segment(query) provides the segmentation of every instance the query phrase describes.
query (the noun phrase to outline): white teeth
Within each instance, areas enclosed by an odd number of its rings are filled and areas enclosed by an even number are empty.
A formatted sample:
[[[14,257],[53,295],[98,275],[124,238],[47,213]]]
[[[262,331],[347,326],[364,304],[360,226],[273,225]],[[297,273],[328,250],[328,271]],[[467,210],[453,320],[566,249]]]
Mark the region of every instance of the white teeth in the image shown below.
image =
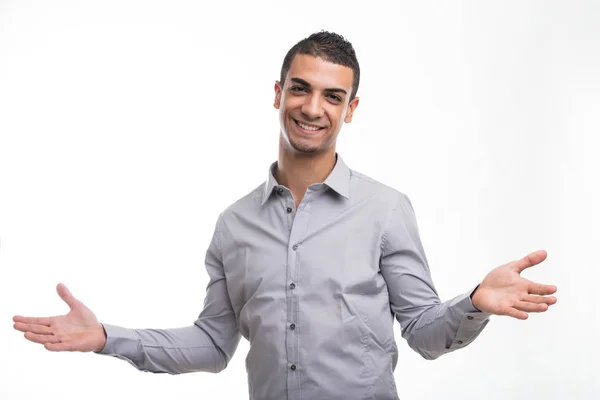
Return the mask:
[[[311,127],[313,126],[306,125],[300,122],[298,122],[299,126],[304,129],[307,130],[311,131],[315,131],[320,129],[322,128],[316,127]]]

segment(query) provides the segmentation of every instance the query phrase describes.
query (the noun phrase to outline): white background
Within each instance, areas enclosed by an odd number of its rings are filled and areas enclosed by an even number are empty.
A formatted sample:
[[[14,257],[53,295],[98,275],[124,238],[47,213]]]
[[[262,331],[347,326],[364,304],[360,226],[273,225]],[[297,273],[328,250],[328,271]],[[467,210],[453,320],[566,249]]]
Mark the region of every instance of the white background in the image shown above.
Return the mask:
[[[428,2],[274,2],[126,1],[5,1],[0,1],[0,339],[0,399],[178,399],[248,398],[244,360],[249,344],[243,339],[229,367],[220,374],[157,375],[139,372],[122,360],[92,354],[48,352],[12,329],[12,315],[49,316],[68,311],[53,289],[62,281],[105,322],[132,328],[166,328],[191,325],[201,310],[207,276],[202,262],[219,212],[265,180],[269,164],[277,159],[278,117],[273,104],[273,87],[286,51],[299,40],[322,28],[341,33],[354,44],[361,66],[360,103],[353,122],[342,129],[337,149],[350,167],[408,194],[413,203],[436,286],[444,301],[473,287],[494,267],[542,248],[548,251],[548,260],[523,274],[531,280],[557,285],[559,302],[546,313],[531,315],[527,322],[496,316],[471,346],[428,362],[408,348],[395,325],[400,354],[395,374],[401,399],[592,399],[600,397],[598,340],[600,336],[597,251],[600,246],[599,134],[600,123],[600,3],[594,1]]]

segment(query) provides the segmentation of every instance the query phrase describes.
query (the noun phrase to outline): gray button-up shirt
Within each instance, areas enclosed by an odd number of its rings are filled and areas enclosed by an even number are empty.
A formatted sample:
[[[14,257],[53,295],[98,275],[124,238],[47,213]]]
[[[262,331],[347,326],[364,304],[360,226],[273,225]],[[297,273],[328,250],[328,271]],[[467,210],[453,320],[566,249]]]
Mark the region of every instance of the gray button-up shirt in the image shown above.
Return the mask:
[[[235,351],[241,336],[250,341],[250,348],[246,361],[250,398],[255,400],[398,399],[393,373],[399,357],[392,329],[394,317],[400,322],[402,335],[413,349],[427,359],[435,359],[443,354],[466,346],[478,336],[489,320],[489,315],[473,308],[469,292],[442,303],[433,284],[411,203],[406,195],[348,168],[337,154],[336,166],[324,182],[310,185],[297,210],[290,189],[276,183],[274,176],[276,162],[271,165],[267,181],[223,211],[219,216],[205,262],[210,279],[201,313],[192,326],[173,329],[130,329],[104,324],[108,340],[100,354],[112,355],[128,361],[140,370],[175,374],[196,371],[218,372],[225,368]]]

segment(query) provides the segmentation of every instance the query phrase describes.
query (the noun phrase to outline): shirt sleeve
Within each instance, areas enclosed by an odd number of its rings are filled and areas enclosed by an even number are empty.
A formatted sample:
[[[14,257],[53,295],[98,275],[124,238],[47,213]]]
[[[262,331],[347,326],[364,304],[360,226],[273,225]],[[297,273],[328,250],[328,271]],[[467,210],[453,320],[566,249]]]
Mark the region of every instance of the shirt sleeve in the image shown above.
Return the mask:
[[[466,346],[472,342],[481,332],[489,321],[490,314],[480,311],[473,306],[470,296],[476,287],[452,299],[442,303],[433,284],[428,264],[420,238],[415,214],[409,198],[404,193],[398,193],[398,200],[389,212],[382,240],[382,254],[380,262],[380,269],[388,287],[392,310],[401,326],[402,337],[406,339],[410,347],[427,359],[433,360],[444,354]]]
[[[157,373],[177,374],[200,371],[217,373],[224,369],[235,352],[241,337],[227,290],[221,255],[222,213],[218,219],[212,239],[206,254],[205,263],[209,277],[203,309],[193,325],[174,329],[130,329],[103,323],[107,338],[105,346],[98,354],[113,356],[128,362],[139,370]]]

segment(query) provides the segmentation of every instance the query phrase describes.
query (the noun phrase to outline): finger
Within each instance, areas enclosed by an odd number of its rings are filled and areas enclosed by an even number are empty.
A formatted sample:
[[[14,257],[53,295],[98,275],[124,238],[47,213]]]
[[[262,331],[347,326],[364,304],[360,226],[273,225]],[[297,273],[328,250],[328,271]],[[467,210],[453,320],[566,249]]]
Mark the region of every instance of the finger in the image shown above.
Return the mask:
[[[46,343],[44,346],[47,350],[55,352],[64,351],[80,351],[81,348],[80,343],[73,341],[65,341],[67,342],[55,343]]]
[[[553,296],[546,296],[530,295],[526,295],[520,300],[523,301],[533,303],[544,303],[550,305],[554,304],[557,302],[557,298]]]
[[[28,340],[32,342],[41,344],[50,343],[56,343],[60,342],[60,341],[59,337],[52,335],[48,335],[34,334],[28,332],[24,334],[24,337]]]
[[[74,297],[70,291],[64,284],[60,283],[59,283],[56,288],[57,292],[62,299],[62,300],[66,302],[68,306],[72,309],[78,304],[78,300]]]
[[[42,325],[49,326],[51,325],[51,317],[30,317],[18,316],[14,316],[13,319],[14,322],[18,322],[28,324]]]
[[[556,286],[552,285],[547,285],[531,282],[528,286],[528,292],[529,294],[540,295],[549,295],[555,293],[557,290]]]
[[[42,334],[46,335],[53,334],[52,329],[52,328],[44,325],[28,324],[23,323],[19,322],[17,322],[12,326],[17,330],[23,332],[29,332],[37,334]]]
[[[544,250],[540,250],[533,252],[523,258],[519,260],[514,261],[514,266],[519,274],[525,269],[538,264],[545,260],[547,257],[547,252]]]
[[[520,311],[514,308],[510,307],[509,307],[504,314],[509,316],[515,318],[522,320],[526,320],[528,318],[528,314],[526,312]]]
[[[514,305],[513,307],[518,310],[520,311],[527,312],[542,312],[547,311],[547,310],[549,306],[545,303],[532,303],[520,301],[517,301]]]

